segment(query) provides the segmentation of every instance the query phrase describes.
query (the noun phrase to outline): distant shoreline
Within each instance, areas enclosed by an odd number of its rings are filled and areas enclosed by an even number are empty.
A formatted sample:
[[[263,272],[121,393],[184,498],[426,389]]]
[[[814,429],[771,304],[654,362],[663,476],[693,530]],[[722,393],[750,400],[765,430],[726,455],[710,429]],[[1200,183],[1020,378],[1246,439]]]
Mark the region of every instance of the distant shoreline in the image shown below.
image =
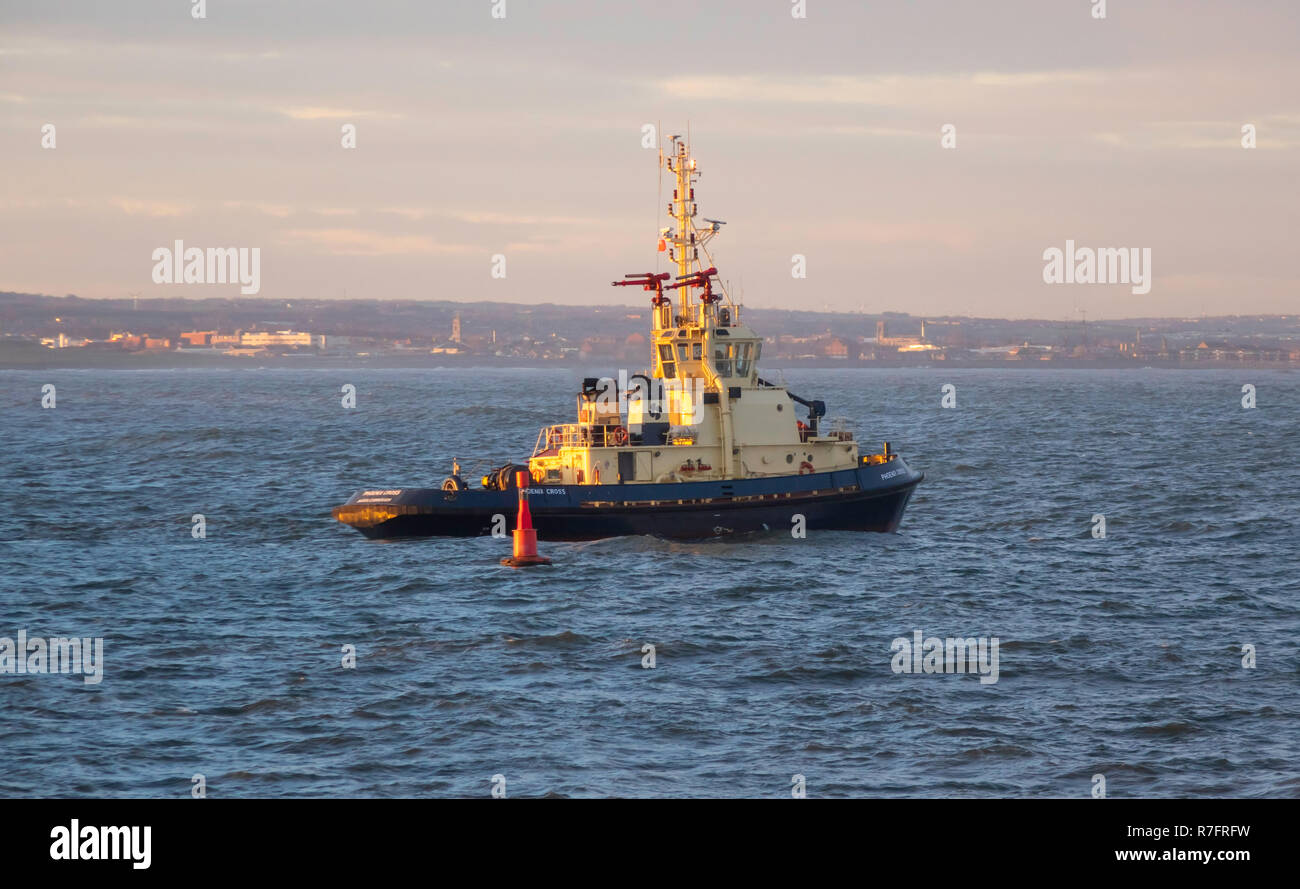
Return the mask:
[[[617,358],[594,356],[590,359],[563,361],[421,355],[382,355],[373,357],[304,355],[290,356],[225,357],[212,354],[188,355],[171,352],[147,353],[106,353],[70,354],[76,350],[42,350],[43,354],[28,353],[18,358],[0,349],[0,371],[29,370],[124,370],[297,368],[314,370],[353,369],[553,368],[584,369],[599,366],[634,368]],[[787,369],[919,369],[952,370],[966,369],[1071,370],[1106,369],[1218,370],[1233,369],[1260,370],[1300,370],[1290,362],[1206,361],[1201,362],[1063,359],[1050,361],[990,359],[986,360],[932,361],[790,359],[765,362],[764,367]]]

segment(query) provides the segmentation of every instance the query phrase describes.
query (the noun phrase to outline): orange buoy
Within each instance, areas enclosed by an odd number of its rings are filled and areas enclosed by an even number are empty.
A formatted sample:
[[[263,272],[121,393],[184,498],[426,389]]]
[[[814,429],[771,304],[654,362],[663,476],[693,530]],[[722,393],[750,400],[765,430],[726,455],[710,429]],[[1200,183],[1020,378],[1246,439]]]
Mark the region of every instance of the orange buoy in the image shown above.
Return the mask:
[[[530,479],[530,474],[524,470],[516,473],[516,480],[519,493],[519,504],[516,528],[513,533],[513,553],[511,557],[503,558],[500,564],[512,567],[527,567],[551,564],[551,559],[539,555],[537,551],[537,530],[532,526],[531,515],[528,505],[526,492]]]

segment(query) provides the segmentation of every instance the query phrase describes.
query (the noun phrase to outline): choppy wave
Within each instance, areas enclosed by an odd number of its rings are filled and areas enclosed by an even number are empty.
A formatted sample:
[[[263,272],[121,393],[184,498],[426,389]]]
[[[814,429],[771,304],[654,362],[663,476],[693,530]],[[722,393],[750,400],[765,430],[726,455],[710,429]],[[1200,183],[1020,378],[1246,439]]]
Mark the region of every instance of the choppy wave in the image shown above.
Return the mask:
[[[8,496],[0,517],[0,636],[103,636],[104,680],[88,685],[80,675],[0,675],[7,732],[0,795],[189,795],[191,775],[205,773],[212,796],[482,796],[499,772],[512,796],[787,796],[792,774],[805,774],[811,796],[1086,796],[1101,773],[1111,796],[1300,796],[1293,773],[1300,565],[1300,376],[1282,373],[1123,371],[824,370],[787,373],[793,391],[825,399],[870,444],[886,439],[927,475],[898,535],[758,535],[726,541],[673,542],[644,537],[543,546],[557,564],[546,573],[513,573],[497,565],[506,543],[489,539],[371,543],[329,519],[329,508],[364,486],[437,485],[453,459],[492,466],[528,454],[541,424],[569,419],[579,370],[240,370],[0,372],[0,445]],[[998,677],[894,673],[892,642],[923,636],[999,638]],[[1257,385],[1260,408],[1240,409],[1241,382]],[[40,386],[58,385],[58,408],[40,410]],[[956,384],[959,408],[940,408],[940,385]],[[357,386],[357,409],[341,407],[341,383]],[[191,535],[195,514],[205,516],[206,538]],[[355,646],[355,669],[344,668],[345,646]]]

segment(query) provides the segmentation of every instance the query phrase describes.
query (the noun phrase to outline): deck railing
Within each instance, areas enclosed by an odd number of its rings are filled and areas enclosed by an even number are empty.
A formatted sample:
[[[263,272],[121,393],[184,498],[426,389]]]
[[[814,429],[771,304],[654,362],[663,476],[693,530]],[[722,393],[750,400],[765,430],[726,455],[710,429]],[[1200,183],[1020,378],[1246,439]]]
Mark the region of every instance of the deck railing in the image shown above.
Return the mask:
[[[848,419],[844,417],[835,417],[830,420],[830,429],[827,435],[841,441],[850,441],[854,440],[854,434],[849,425]]]
[[[613,431],[622,427],[600,425],[586,426],[579,424],[559,424],[545,427],[540,430],[533,454],[535,456],[543,451],[565,447],[609,447],[626,445],[627,441],[625,428],[621,442]]]

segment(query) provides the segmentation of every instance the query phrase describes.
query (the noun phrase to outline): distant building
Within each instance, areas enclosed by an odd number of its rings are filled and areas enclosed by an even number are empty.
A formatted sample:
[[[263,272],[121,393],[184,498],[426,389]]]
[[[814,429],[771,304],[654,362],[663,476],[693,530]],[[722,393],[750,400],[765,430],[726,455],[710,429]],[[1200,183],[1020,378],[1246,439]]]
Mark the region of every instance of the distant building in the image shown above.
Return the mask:
[[[886,336],[886,324],[884,320],[877,321],[876,342],[883,346],[889,346],[902,349],[908,347],[923,347],[928,345],[925,334],[925,321],[921,320],[920,336]]]
[[[324,335],[316,335],[309,333],[283,330],[274,332],[262,331],[244,332],[240,338],[239,345],[246,348],[253,347],[311,347],[324,348]]]
[[[583,340],[580,349],[580,355],[585,358],[591,356],[612,356],[616,354],[619,344],[613,336],[590,336]]]
[[[626,337],[623,342],[620,357],[628,361],[634,361],[644,359],[649,355],[649,344],[647,339],[643,334],[634,332]]]
[[[213,338],[217,335],[217,331],[213,330],[209,331],[193,331],[183,332],[179,335],[179,339],[186,345],[193,347],[203,347],[212,345]]]

